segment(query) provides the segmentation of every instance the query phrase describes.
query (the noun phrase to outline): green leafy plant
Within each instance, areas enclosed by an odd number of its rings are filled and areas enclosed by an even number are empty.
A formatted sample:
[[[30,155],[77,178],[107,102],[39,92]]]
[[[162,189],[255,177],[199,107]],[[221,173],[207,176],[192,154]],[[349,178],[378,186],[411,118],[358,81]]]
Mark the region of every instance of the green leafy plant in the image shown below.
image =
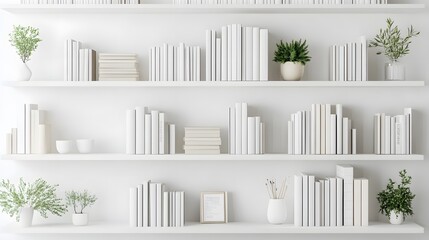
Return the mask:
[[[408,54],[409,54],[410,50],[409,46],[412,38],[417,36],[421,33],[414,29],[412,25],[408,28],[408,32],[406,36],[402,38],[401,32],[397,26],[394,26],[394,21],[388,17],[387,22],[387,29],[381,29],[374,39],[369,42],[369,47],[380,47],[384,48],[384,55],[388,57],[390,61],[395,62],[400,58]],[[376,55],[381,55],[383,51],[379,51]]]
[[[66,206],[62,204],[62,200],[56,196],[56,189],[59,185],[49,185],[44,179],[38,179],[33,183],[27,183],[21,178],[18,186],[16,186],[8,180],[2,180],[0,184],[0,205],[2,208],[2,212],[8,213],[10,217],[15,217],[16,221],[20,221],[19,216],[22,207],[31,207],[40,213],[42,217],[47,218],[47,214],[50,213],[54,215],[60,216],[66,212]]]
[[[34,28],[30,26],[25,27],[18,25],[20,26],[14,26],[12,33],[9,34],[10,38],[9,41],[16,49],[18,54],[23,62],[24,63],[28,62],[33,52],[37,49],[38,45],[42,40],[39,37],[39,28]]]
[[[412,177],[407,175],[407,171],[402,169],[399,173],[401,179],[401,183],[397,184],[390,178],[386,188],[386,189],[379,193],[377,199],[380,204],[380,212],[388,217],[389,217],[391,211],[394,211],[396,215],[402,211],[404,218],[409,215],[413,215],[412,204],[412,200],[416,197],[411,191],[409,185],[411,185],[411,181]]]
[[[308,62],[309,62],[311,58],[309,55],[308,44],[307,46],[306,40],[302,41],[301,39],[298,41],[293,40],[289,43],[281,41],[277,45],[276,43],[277,49],[274,54],[275,55],[273,61],[276,62],[280,63],[291,62],[299,62],[303,64],[304,65]]]
[[[92,195],[86,190],[82,191],[84,192],[70,191],[72,192],[66,192],[66,204],[71,207],[73,207],[75,214],[83,214],[83,210],[87,207],[93,206],[97,199],[96,195]]]

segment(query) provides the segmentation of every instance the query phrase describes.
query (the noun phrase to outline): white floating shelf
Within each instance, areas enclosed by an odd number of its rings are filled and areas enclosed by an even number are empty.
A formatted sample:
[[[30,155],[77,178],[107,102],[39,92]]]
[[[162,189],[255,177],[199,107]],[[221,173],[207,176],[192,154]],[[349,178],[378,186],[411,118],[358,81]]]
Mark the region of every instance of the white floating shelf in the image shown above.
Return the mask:
[[[59,81],[3,81],[1,84],[8,87],[142,87],[149,88],[160,87],[164,88],[169,87],[277,87],[275,88],[282,87],[421,87],[425,86],[425,81],[375,81],[353,82],[325,81],[226,81],[214,82],[210,81],[190,82],[170,82],[164,81],[160,82],[146,81],[99,81],[81,82]]]
[[[227,154],[215,155],[187,155],[183,154],[169,155],[138,155],[116,154],[46,154],[40,155],[36,154],[20,155],[2,155],[1,160],[24,161],[420,161],[424,160],[424,155],[379,155],[369,154],[347,155],[299,155],[277,154],[251,155],[231,155]]]
[[[185,227],[177,228],[173,227],[165,228],[136,228],[130,227],[124,224],[93,224],[86,226],[81,226],[77,227],[70,224],[37,225],[27,228],[21,228],[16,226],[5,229],[1,232],[20,234],[316,234],[407,234],[420,234],[424,233],[424,228],[416,223],[408,222],[401,225],[392,225],[387,223],[375,222],[371,222],[369,227],[295,227],[292,225],[271,225],[264,223],[238,223],[216,224],[187,223]]]
[[[360,13],[364,14],[371,13],[414,13],[425,9],[425,4],[398,4],[376,5],[294,5],[212,5],[184,5],[162,4],[119,5],[31,5],[9,4],[3,4],[0,8],[11,13],[23,14],[30,13],[39,13],[43,14],[50,13],[58,14],[71,13],[85,14],[92,13],[110,14],[115,13],[124,14],[135,13],[156,14],[160,13],[167,14],[187,14],[194,13],[198,14],[223,13],[230,13],[247,14],[251,13],[278,14],[289,14],[312,13],[316,14],[323,13]]]

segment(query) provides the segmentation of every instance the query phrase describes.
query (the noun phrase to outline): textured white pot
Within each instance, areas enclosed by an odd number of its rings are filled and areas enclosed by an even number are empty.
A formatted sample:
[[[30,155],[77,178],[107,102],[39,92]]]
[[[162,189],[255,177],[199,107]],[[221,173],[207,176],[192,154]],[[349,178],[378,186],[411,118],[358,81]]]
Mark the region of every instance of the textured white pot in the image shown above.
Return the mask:
[[[20,213],[20,225],[23,227],[28,227],[32,226],[33,217],[34,213],[34,209],[31,207],[22,207]]]
[[[21,62],[18,66],[17,68],[16,79],[18,81],[29,81],[31,79],[32,73],[30,69],[26,63]]]
[[[395,225],[399,225],[403,223],[404,219],[403,213],[401,212],[397,213],[397,212],[392,210],[390,213],[390,215],[389,220],[391,224]]]
[[[297,81],[302,79],[304,74],[305,67],[302,63],[296,62],[287,62],[282,64],[281,65],[281,74],[284,80],[289,81]]]
[[[405,80],[405,66],[402,64],[398,62],[390,62],[385,64],[385,80],[397,80],[402,81],[400,80]]]
[[[82,213],[84,214],[74,214],[72,215],[72,219],[73,225],[78,226],[84,226],[88,224],[88,214]]]
[[[286,203],[285,199],[270,199],[269,201],[267,213],[267,218],[269,223],[274,224],[282,224],[286,222],[287,218],[287,210]]]

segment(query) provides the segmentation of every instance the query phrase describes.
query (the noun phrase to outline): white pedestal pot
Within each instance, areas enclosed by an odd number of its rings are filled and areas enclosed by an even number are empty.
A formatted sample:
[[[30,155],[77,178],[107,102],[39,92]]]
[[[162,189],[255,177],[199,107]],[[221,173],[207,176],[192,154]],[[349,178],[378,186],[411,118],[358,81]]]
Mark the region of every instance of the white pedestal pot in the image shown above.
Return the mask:
[[[270,199],[269,201],[267,213],[267,218],[269,223],[274,224],[282,224],[286,222],[287,216],[287,210],[286,203],[285,199]]]
[[[33,217],[34,213],[34,209],[31,207],[22,207],[20,213],[20,225],[23,227],[28,227],[32,226]]]
[[[78,226],[84,226],[88,224],[88,214],[82,213],[84,214],[73,214],[72,219],[73,225]]]

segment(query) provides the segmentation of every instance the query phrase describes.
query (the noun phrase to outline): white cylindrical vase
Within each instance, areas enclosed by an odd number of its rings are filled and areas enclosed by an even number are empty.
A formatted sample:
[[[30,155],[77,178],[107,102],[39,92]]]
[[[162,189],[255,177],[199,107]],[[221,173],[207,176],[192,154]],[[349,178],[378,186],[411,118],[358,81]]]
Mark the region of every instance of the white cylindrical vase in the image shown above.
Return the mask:
[[[270,199],[268,204],[267,217],[269,223],[274,224],[283,224],[286,222],[287,218],[287,208],[285,199]]]
[[[88,223],[88,214],[82,213],[84,214],[74,214],[72,215],[72,219],[73,225],[78,226],[86,226]]]
[[[31,207],[22,207],[20,213],[20,225],[23,227],[28,227],[32,226],[33,217],[34,213],[34,209]]]

